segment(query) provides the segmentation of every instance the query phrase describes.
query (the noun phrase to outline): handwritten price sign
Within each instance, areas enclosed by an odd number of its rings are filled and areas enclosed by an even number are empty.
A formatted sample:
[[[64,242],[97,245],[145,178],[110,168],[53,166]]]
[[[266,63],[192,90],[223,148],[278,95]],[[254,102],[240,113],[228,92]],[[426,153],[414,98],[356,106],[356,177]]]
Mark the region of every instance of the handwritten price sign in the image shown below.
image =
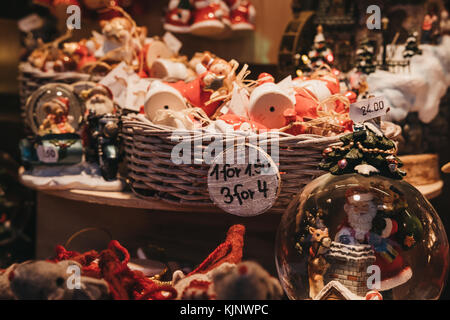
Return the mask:
[[[211,199],[218,207],[231,214],[247,217],[255,216],[263,213],[271,208],[274,204],[277,198],[280,187],[280,176],[276,165],[267,153],[257,147],[245,144],[244,149],[242,146],[229,148],[217,156],[211,165],[208,175],[208,188]]]
[[[54,147],[53,146],[49,146],[39,145],[37,148],[37,155],[39,160],[44,163],[54,163],[58,162],[59,154],[58,155],[58,150]]]
[[[376,97],[364,100],[351,104],[349,114],[351,119],[356,123],[362,123],[368,120],[385,115],[389,111],[389,107],[383,97]]]

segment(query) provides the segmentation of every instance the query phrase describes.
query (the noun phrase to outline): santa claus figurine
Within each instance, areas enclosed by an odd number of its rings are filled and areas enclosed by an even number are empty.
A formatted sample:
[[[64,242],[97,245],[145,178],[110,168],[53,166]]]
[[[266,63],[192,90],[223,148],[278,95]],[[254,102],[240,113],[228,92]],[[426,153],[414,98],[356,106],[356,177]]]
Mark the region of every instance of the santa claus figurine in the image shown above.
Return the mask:
[[[378,208],[376,199],[373,193],[369,190],[363,187],[355,187],[347,190],[345,197],[346,201],[344,209],[347,214],[347,220],[339,227],[334,241],[349,245],[356,245],[367,244],[371,245],[376,257],[375,265],[379,266],[381,273],[381,278],[380,291],[385,291],[406,283],[412,276],[412,270],[406,263],[401,254],[402,250],[400,245],[392,239],[398,230],[398,222],[394,219],[383,217],[377,214]]]

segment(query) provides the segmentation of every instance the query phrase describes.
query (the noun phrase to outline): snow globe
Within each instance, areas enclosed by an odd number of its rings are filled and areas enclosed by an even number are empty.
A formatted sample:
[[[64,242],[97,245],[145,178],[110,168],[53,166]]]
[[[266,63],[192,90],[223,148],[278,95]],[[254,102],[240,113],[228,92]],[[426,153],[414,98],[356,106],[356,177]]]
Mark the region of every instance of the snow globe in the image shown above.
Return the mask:
[[[325,149],[321,167],[330,172],[309,183],[300,194],[295,197],[285,212],[278,230],[276,244],[276,261],[279,278],[289,299],[343,300],[438,299],[446,281],[449,261],[447,236],[439,216],[425,197],[413,186],[402,180],[401,162],[395,155],[395,144],[368,126],[363,128],[342,137],[343,145]]]

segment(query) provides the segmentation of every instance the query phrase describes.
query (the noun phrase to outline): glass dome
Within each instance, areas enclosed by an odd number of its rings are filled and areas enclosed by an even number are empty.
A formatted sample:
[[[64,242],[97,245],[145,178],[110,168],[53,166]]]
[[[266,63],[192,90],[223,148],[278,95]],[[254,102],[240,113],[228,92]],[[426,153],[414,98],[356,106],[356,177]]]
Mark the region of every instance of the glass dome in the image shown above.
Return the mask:
[[[368,177],[357,174],[334,175],[326,174],[309,183],[303,191],[295,197],[284,214],[277,235],[275,254],[278,274],[287,296],[292,299],[438,299],[446,281],[449,261],[447,236],[441,221],[435,210],[420,192],[408,183],[401,180],[394,180],[380,176],[372,176]]]
[[[52,112],[50,106],[62,106],[65,112],[64,116],[67,118],[67,122],[74,131],[77,131],[83,119],[84,111],[84,106],[79,101],[73,92],[73,88],[69,85],[61,83],[49,83],[39,88],[28,98],[26,107],[27,117],[27,123],[35,134],[41,134],[40,127],[44,122],[45,120],[55,116]]]

